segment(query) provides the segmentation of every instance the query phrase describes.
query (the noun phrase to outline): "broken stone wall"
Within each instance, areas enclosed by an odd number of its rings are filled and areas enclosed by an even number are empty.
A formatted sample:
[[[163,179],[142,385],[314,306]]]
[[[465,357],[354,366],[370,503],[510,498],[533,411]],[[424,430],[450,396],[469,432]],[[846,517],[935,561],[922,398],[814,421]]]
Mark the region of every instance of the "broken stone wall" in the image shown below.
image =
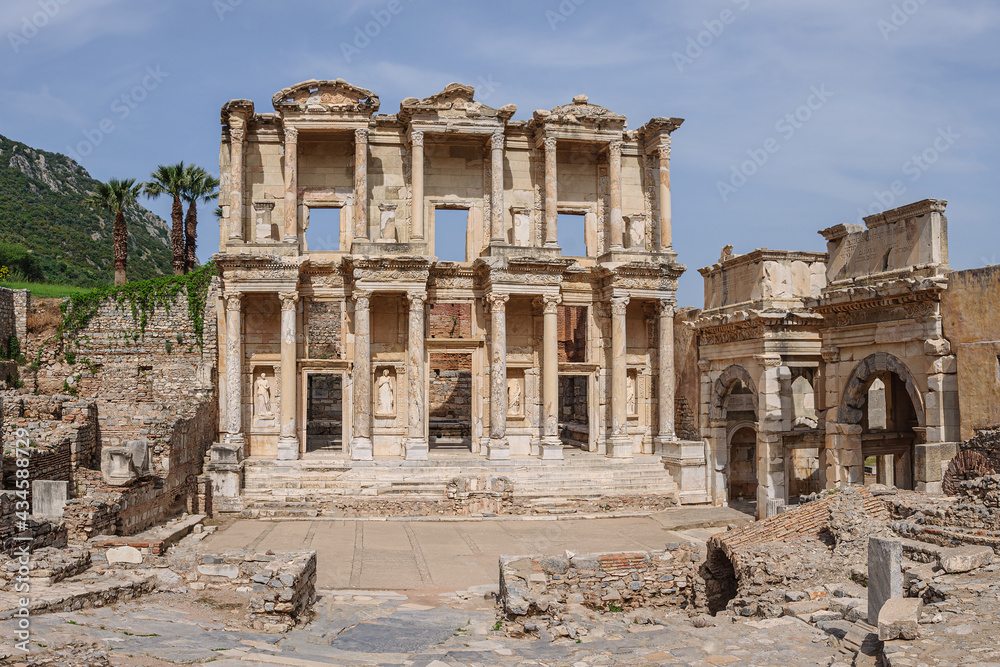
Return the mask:
[[[24,511],[16,505],[21,499],[12,491],[0,492],[0,554],[11,554],[16,549],[26,547],[31,551],[48,547],[64,547],[67,543],[67,532],[64,524],[54,524],[47,521],[37,521],[30,518],[22,522],[17,513]]]

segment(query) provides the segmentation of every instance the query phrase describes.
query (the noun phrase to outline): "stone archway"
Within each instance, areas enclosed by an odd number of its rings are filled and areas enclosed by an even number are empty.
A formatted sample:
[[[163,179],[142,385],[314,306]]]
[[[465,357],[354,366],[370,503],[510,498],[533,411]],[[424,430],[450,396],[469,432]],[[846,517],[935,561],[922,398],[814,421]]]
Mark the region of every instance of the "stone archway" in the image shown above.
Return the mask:
[[[883,372],[890,372],[896,375],[904,384],[917,417],[918,426],[922,427],[926,426],[923,401],[913,376],[905,364],[892,354],[880,352],[868,356],[854,367],[845,385],[838,414],[838,422],[846,424],[860,424],[863,415],[862,410],[867,399],[867,389],[874,377]]]
[[[725,404],[725,400],[734,384],[738,381],[748,388],[753,396],[753,411],[756,417],[758,409],[757,392],[756,386],[747,370],[739,365],[733,364],[726,368],[713,384],[712,393],[710,401],[710,418],[719,420],[726,419],[727,412]]]

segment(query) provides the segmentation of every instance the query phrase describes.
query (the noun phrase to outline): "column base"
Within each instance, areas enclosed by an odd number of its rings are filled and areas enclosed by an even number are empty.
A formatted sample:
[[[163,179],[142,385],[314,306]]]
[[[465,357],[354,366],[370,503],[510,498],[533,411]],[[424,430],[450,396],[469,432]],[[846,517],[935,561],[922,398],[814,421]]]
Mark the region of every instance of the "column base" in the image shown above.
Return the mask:
[[[279,438],[277,446],[277,460],[298,460],[300,457],[300,444],[297,438],[293,436],[283,436]]]
[[[500,438],[491,438],[487,448],[487,459],[492,461],[505,460],[510,460],[510,451],[509,442],[505,436]]]
[[[654,454],[663,456],[664,455],[670,455],[672,445],[675,445],[679,441],[675,434],[669,434],[667,435],[659,435],[654,437]]]
[[[373,461],[373,453],[372,442],[370,438],[357,437],[352,439],[351,444],[351,460],[358,461]]]
[[[549,436],[542,439],[540,446],[540,458],[543,460],[564,460],[562,441],[556,436]]]
[[[223,437],[223,443],[229,445],[237,445],[241,447],[245,444],[245,439],[244,434],[240,433],[234,434],[230,433],[226,433]]]
[[[423,461],[428,460],[428,455],[429,449],[428,442],[422,438],[407,438],[404,444],[404,456],[405,460]]]
[[[611,458],[633,458],[633,439],[625,435],[618,436],[611,436],[607,441],[608,456]]]

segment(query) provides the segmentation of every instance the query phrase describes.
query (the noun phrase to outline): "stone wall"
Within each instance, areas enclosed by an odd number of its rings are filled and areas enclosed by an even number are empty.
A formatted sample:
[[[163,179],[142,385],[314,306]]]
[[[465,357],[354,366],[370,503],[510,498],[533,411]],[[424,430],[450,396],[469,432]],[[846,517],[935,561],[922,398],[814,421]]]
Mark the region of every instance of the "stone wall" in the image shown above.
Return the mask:
[[[300,621],[306,620],[309,609],[316,600],[316,551],[300,551],[275,554],[271,552],[263,553],[230,552],[205,555],[190,577],[190,588],[198,590],[249,590],[247,625],[255,630],[267,633],[284,633],[289,631]]]
[[[14,335],[22,342],[26,340],[27,336],[27,314],[31,307],[31,294],[29,290],[25,289],[21,290],[12,290],[13,294],[14,324]]]
[[[471,427],[472,394],[471,354],[434,353],[430,355],[428,393],[428,413],[433,430],[435,422],[459,422],[467,427]]]
[[[316,359],[340,358],[342,351],[342,318],[341,305],[340,301],[309,299],[305,301],[305,330],[309,356]]]
[[[472,337],[472,303],[433,303],[428,306],[428,326],[430,338],[454,338],[467,339]]]
[[[37,521],[30,518],[22,524],[18,518],[18,510],[17,503],[20,499],[12,492],[0,492],[0,554],[11,554],[16,549],[26,547],[30,550],[41,549],[47,547],[64,547],[67,543],[67,532],[63,524],[54,524],[47,521]]]
[[[665,549],[645,552],[619,552],[580,554],[569,552],[564,556],[500,556],[500,604],[505,620],[516,621],[525,617],[543,617],[558,622],[561,609],[568,604],[578,604],[595,611],[627,611],[640,608],[669,607],[692,610],[703,606],[704,600],[698,589],[698,547],[693,544],[668,543]]]
[[[11,336],[16,334],[14,299],[14,291],[7,288],[0,287],[0,345],[5,344]]]

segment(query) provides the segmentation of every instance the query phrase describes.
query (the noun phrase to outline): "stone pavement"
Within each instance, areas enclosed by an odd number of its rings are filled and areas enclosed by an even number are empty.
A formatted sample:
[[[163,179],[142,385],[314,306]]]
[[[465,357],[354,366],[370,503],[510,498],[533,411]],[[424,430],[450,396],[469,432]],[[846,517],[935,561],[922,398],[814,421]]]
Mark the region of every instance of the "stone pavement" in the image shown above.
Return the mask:
[[[454,591],[498,582],[498,555],[560,554],[567,550],[591,552],[662,549],[666,542],[707,539],[711,525],[724,529],[727,524],[750,521],[748,515],[723,507],[682,507],[642,517],[607,519],[549,519],[432,521],[298,520],[266,521],[241,519],[221,528],[198,547],[204,553],[237,549],[282,551],[315,549],[318,561],[317,589],[357,589]]]

